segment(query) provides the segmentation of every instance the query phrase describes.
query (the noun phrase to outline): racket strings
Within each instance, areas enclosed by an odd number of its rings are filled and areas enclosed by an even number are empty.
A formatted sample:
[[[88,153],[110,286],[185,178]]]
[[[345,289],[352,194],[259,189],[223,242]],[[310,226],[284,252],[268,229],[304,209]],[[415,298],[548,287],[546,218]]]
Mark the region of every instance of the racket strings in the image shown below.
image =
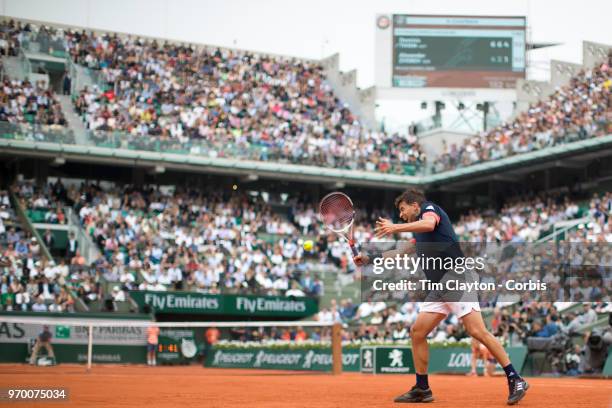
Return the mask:
[[[326,198],[321,202],[320,209],[320,214],[322,219],[325,224],[336,229],[342,229],[347,227],[353,222],[354,216],[354,212],[352,204],[348,198],[343,195],[335,195]]]

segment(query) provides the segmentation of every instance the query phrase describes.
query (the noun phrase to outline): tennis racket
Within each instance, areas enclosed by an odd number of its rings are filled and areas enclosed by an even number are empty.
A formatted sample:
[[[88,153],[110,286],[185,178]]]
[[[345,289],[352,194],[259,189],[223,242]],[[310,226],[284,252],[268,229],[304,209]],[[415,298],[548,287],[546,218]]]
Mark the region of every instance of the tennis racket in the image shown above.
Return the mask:
[[[355,214],[352,201],[346,194],[339,192],[332,192],[324,197],[321,201],[319,207],[319,216],[325,227],[335,233],[347,242],[354,256],[358,255],[353,238],[353,225]]]

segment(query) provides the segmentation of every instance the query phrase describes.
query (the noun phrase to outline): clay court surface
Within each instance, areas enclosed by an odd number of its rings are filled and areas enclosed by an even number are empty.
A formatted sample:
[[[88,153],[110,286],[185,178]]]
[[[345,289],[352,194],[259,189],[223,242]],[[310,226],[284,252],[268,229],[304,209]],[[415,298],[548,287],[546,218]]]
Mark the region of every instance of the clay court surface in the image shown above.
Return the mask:
[[[50,407],[59,406],[82,407],[143,407],[147,408],[166,407],[325,407],[349,407],[364,408],[405,406],[392,403],[393,397],[407,390],[414,381],[412,375],[371,375],[352,373],[335,376],[326,373],[294,372],[263,370],[207,369],[196,366],[158,367],[98,365],[87,375],[83,366],[73,365],[62,365],[55,367],[32,367],[25,365],[0,365],[0,387],[65,387],[69,389],[69,401],[65,403],[5,403],[0,405],[16,407]],[[556,378],[530,378],[531,388],[519,407],[605,407],[612,408],[612,380]],[[491,378],[435,375],[430,380],[436,399],[434,407],[504,407],[507,394],[506,380],[502,377]]]

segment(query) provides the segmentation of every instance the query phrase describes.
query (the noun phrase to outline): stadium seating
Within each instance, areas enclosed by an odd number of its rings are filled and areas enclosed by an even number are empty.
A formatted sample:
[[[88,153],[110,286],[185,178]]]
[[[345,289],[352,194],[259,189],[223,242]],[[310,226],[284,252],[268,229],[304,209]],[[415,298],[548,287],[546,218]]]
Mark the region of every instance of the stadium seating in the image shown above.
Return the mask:
[[[74,132],[68,126],[59,101],[53,91],[42,82],[33,83],[28,80],[21,80],[13,79],[4,74],[4,67],[0,66],[3,79],[0,86],[0,138],[19,139],[34,141],[45,141],[63,143],[74,143]]]
[[[532,106],[525,112],[519,113],[514,121],[503,124],[490,131],[467,139],[459,146],[444,146],[444,151],[435,159],[434,168],[438,172],[471,165],[574,141],[612,133],[612,113],[610,92],[612,85],[612,53],[607,59],[592,69],[584,70],[570,80],[569,84],[556,90],[547,100],[543,100]]]
[[[292,59],[259,55],[243,51],[199,50],[189,47],[107,35],[67,35],[67,48],[76,62],[101,71],[102,88],[83,89],[75,99],[75,107],[97,140],[109,139],[109,133],[123,132],[127,134],[127,143],[135,148],[197,153],[220,157],[238,156],[253,159],[318,165],[327,167],[374,170],[383,172],[404,173],[408,165],[416,167],[425,160],[414,138],[367,130],[343,103],[336,98],[323,73],[322,67],[314,63]]]
[[[39,83],[33,84],[27,80],[23,81],[5,78],[0,89],[0,121],[3,122],[52,126],[62,127],[66,125],[66,121],[64,117],[59,103],[51,90],[45,88],[43,84]]]
[[[70,276],[64,278],[86,302],[100,301],[116,283],[122,292],[136,289],[163,290],[195,290],[207,292],[280,294],[293,289],[308,295],[321,295],[327,286],[326,306],[330,304],[336,284],[328,279],[318,280],[319,263],[332,263],[341,274],[349,276],[354,270],[345,246],[332,236],[318,240],[315,256],[309,258],[300,245],[300,236],[326,236],[320,228],[313,204],[291,204],[292,210],[288,218],[273,212],[263,200],[234,192],[225,198],[221,193],[127,188],[107,190],[92,186],[65,189],[60,185],[36,187],[28,183],[21,183],[17,190],[22,205],[34,221],[61,222],[65,204],[73,206],[86,230],[100,247],[105,256],[89,266],[68,258]],[[462,242],[502,242],[517,243],[536,242],[555,222],[587,216],[588,220],[567,232],[566,242],[611,242],[612,238],[609,215],[612,204],[612,194],[607,193],[580,204],[560,195],[511,201],[498,212],[471,213],[462,217],[455,228]],[[372,213],[359,215],[356,236],[361,243],[373,239],[372,219],[390,215],[375,209]],[[602,293],[595,291],[588,293],[581,289],[570,293],[569,301],[596,300]],[[338,296],[347,297],[352,289],[338,289]]]
[[[71,281],[86,301],[96,301],[104,296],[104,282],[118,284],[122,290],[194,290],[212,293],[248,293],[283,294],[287,292],[303,296],[319,296],[323,290],[321,281],[313,275],[306,285],[301,277],[308,269],[299,237],[298,225],[272,212],[269,206],[260,198],[253,199],[244,194],[234,193],[227,197],[209,190],[199,192],[189,191],[164,192],[153,189],[134,189],[129,187],[107,191],[93,186],[84,186],[80,191],[73,187],[66,189],[59,182],[52,186],[34,187],[28,183],[22,183],[18,188],[23,207],[29,209],[30,217],[39,217],[41,221],[61,222],[64,205],[72,206],[78,214],[84,228],[99,246],[104,256],[89,267],[70,259]],[[293,220],[299,217],[304,228],[306,218],[313,224],[314,213],[310,209],[304,212],[296,211]],[[264,231],[273,237],[272,241],[266,242],[258,237],[259,231]],[[85,285],[79,285],[79,277],[85,278]],[[44,211],[40,207],[44,203],[51,211]]]
[[[4,21],[0,22],[0,55],[7,56],[17,56],[19,48],[21,43],[20,38],[23,34],[29,30],[28,26],[21,23],[21,22],[9,21]]]
[[[211,49],[106,33],[100,33],[5,23],[4,35],[14,39],[14,45],[35,42],[41,51],[70,56],[73,62],[87,68],[98,84],[80,89],[74,97],[75,109],[82,117],[93,141],[102,146],[206,155],[213,157],[232,157],[411,175],[429,166],[436,173],[610,133],[610,64],[612,56],[595,68],[582,71],[552,95],[518,114],[514,120],[485,133],[466,139],[460,146],[447,144],[437,157],[426,157],[415,136],[393,134],[367,129],[344,103],[336,97],[320,66],[316,62],[257,54],[246,51]]]
[[[57,312],[73,310],[74,301],[69,288],[65,285],[69,270],[65,264],[53,265],[43,256],[40,244],[35,237],[31,236],[22,225],[10,200],[8,191],[0,191],[0,265],[0,302],[4,311],[53,311]]]
[[[322,67],[316,63],[292,58],[271,57],[242,51],[210,50],[108,34],[97,34],[30,25],[24,26],[12,24],[9,32],[15,32],[20,44],[36,42],[40,51],[47,52],[51,49],[70,55],[74,62],[88,68],[100,85],[80,90],[75,97],[75,109],[82,115],[94,141],[101,145],[202,154],[218,157],[242,157],[257,160],[265,160],[412,175],[427,161],[414,136],[393,134],[367,129],[335,95],[325,78]]]

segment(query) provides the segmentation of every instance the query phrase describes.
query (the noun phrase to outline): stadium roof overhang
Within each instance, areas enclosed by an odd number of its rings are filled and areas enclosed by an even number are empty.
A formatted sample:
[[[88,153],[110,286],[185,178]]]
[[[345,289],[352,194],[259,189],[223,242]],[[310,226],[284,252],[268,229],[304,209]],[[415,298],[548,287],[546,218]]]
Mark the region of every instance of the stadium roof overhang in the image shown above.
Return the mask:
[[[442,187],[446,188],[463,187],[490,181],[516,181],[526,174],[548,169],[561,168],[583,168],[593,160],[612,156],[612,134],[606,136],[569,143],[484,163],[476,164],[471,166],[424,177],[421,182],[425,187],[430,188]]]
[[[60,157],[67,161],[108,164],[152,168],[160,166],[169,170],[241,176],[256,175],[261,178],[318,183],[338,182],[346,185],[393,188],[401,189],[407,186],[420,184],[419,177],[384,174],[372,172],[327,168],[313,166],[254,161],[224,158],[214,158],[196,155],[164,153],[102,147],[0,139],[0,154],[5,153],[16,156],[52,159]]]
[[[316,183],[341,183],[347,186],[356,186],[401,189],[411,186],[420,186],[429,189],[468,187],[472,185],[489,181],[518,179],[524,174],[549,168],[570,167],[578,168],[595,159],[612,156],[612,134],[607,136],[570,143],[463,168],[431,175],[410,176],[312,166],[222,158],[216,158],[194,155],[164,153],[102,147],[29,141],[8,139],[0,139],[0,155],[6,155],[46,159],[52,160],[59,157],[67,161],[130,166],[148,168],[160,167],[169,170],[241,176],[255,175],[261,178]]]

